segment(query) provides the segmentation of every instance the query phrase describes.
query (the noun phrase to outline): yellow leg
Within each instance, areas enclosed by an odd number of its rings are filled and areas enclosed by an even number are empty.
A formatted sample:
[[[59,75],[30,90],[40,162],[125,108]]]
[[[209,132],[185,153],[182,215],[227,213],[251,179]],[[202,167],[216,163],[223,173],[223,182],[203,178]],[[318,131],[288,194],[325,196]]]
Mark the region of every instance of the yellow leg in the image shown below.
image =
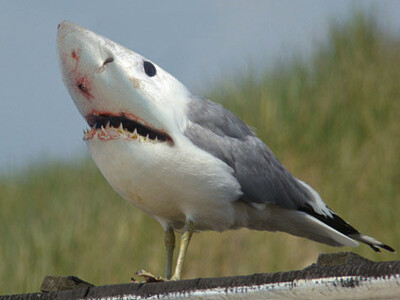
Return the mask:
[[[194,226],[192,222],[188,222],[183,229],[181,236],[180,250],[179,253],[175,270],[174,274],[171,279],[172,280],[180,280],[182,272],[183,264],[188,246],[194,230]]]
[[[175,236],[174,232],[172,228],[168,228],[165,232],[165,237],[166,257],[165,277],[165,279],[170,279],[172,274],[172,270],[173,254],[175,246]]]

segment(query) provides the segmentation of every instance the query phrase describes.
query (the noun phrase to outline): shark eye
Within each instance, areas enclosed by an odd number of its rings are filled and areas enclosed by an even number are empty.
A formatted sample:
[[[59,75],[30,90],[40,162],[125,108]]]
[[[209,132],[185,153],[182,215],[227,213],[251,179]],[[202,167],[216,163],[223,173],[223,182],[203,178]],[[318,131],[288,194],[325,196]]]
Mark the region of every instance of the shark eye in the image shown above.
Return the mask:
[[[156,75],[156,69],[154,65],[150,62],[148,61],[144,61],[143,64],[144,69],[146,74],[150,77],[152,77]]]

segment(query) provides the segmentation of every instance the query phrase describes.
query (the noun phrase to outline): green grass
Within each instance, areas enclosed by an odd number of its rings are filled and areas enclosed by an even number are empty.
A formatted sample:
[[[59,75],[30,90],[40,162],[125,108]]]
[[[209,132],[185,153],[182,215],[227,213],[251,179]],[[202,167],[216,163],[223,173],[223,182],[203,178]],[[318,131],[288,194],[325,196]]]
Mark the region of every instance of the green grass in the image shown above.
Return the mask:
[[[290,171],[313,186],[321,195],[331,208],[361,231],[400,249],[400,154],[400,88],[400,39],[381,30],[374,19],[357,14],[345,25],[332,25],[327,45],[320,45],[308,61],[296,60],[278,65],[272,70],[267,70],[261,79],[250,75],[243,75],[221,84],[209,94],[212,99],[220,102],[237,114],[250,125],[256,127],[258,136],[265,141]],[[37,291],[44,275],[76,275],[97,285],[128,282],[133,273],[142,268],[159,274],[163,273],[164,261],[163,231],[156,222],[121,199],[106,182],[91,160],[82,160],[74,164],[58,163],[32,167],[20,174],[0,178],[0,294],[19,293]],[[222,233],[205,232],[195,235],[189,248],[183,277],[221,276],[290,270],[303,267],[314,261],[320,252],[332,252],[340,250],[281,233],[255,232],[241,230]],[[374,260],[399,260],[398,255],[388,253],[376,254],[366,246],[355,248],[344,248]]]

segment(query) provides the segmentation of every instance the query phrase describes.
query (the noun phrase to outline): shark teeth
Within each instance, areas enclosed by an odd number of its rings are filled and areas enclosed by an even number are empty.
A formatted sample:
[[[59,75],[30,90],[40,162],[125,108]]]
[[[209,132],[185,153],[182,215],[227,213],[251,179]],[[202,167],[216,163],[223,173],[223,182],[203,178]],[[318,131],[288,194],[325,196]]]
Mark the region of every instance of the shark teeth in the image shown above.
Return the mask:
[[[154,144],[162,142],[158,138],[150,139],[149,134],[143,136],[138,133],[136,129],[132,133],[124,128],[121,122],[118,127],[112,127],[108,121],[105,127],[102,124],[99,129],[95,126],[92,128],[83,130],[84,134],[83,139],[86,140],[91,140],[96,139],[104,141],[122,139],[139,142],[144,143],[150,143]]]
[[[174,144],[172,139],[165,130],[154,128],[134,115],[129,113],[122,113],[116,114],[104,112],[104,113],[93,112],[85,117],[87,122],[91,128],[100,132],[105,137],[108,133],[114,139],[117,134],[121,137],[135,139],[139,134],[139,140],[149,142],[156,143],[166,142],[170,145]]]
[[[121,122],[118,128],[118,131],[121,133],[123,133],[124,129],[122,124]]]

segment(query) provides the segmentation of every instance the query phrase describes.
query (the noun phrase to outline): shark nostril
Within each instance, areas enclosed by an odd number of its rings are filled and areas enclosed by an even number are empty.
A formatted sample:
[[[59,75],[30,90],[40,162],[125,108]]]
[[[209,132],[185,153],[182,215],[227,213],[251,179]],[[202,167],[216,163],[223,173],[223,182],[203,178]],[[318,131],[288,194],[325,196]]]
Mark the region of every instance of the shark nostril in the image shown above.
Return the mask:
[[[105,61],[104,60],[103,66],[114,61],[114,58],[112,57],[107,58]]]
[[[103,64],[100,66],[99,67],[96,72],[96,73],[100,73],[104,71],[105,71],[106,67],[106,65],[113,62],[114,60],[114,58],[113,57],[109,57],[105,60],[104,60]]]

